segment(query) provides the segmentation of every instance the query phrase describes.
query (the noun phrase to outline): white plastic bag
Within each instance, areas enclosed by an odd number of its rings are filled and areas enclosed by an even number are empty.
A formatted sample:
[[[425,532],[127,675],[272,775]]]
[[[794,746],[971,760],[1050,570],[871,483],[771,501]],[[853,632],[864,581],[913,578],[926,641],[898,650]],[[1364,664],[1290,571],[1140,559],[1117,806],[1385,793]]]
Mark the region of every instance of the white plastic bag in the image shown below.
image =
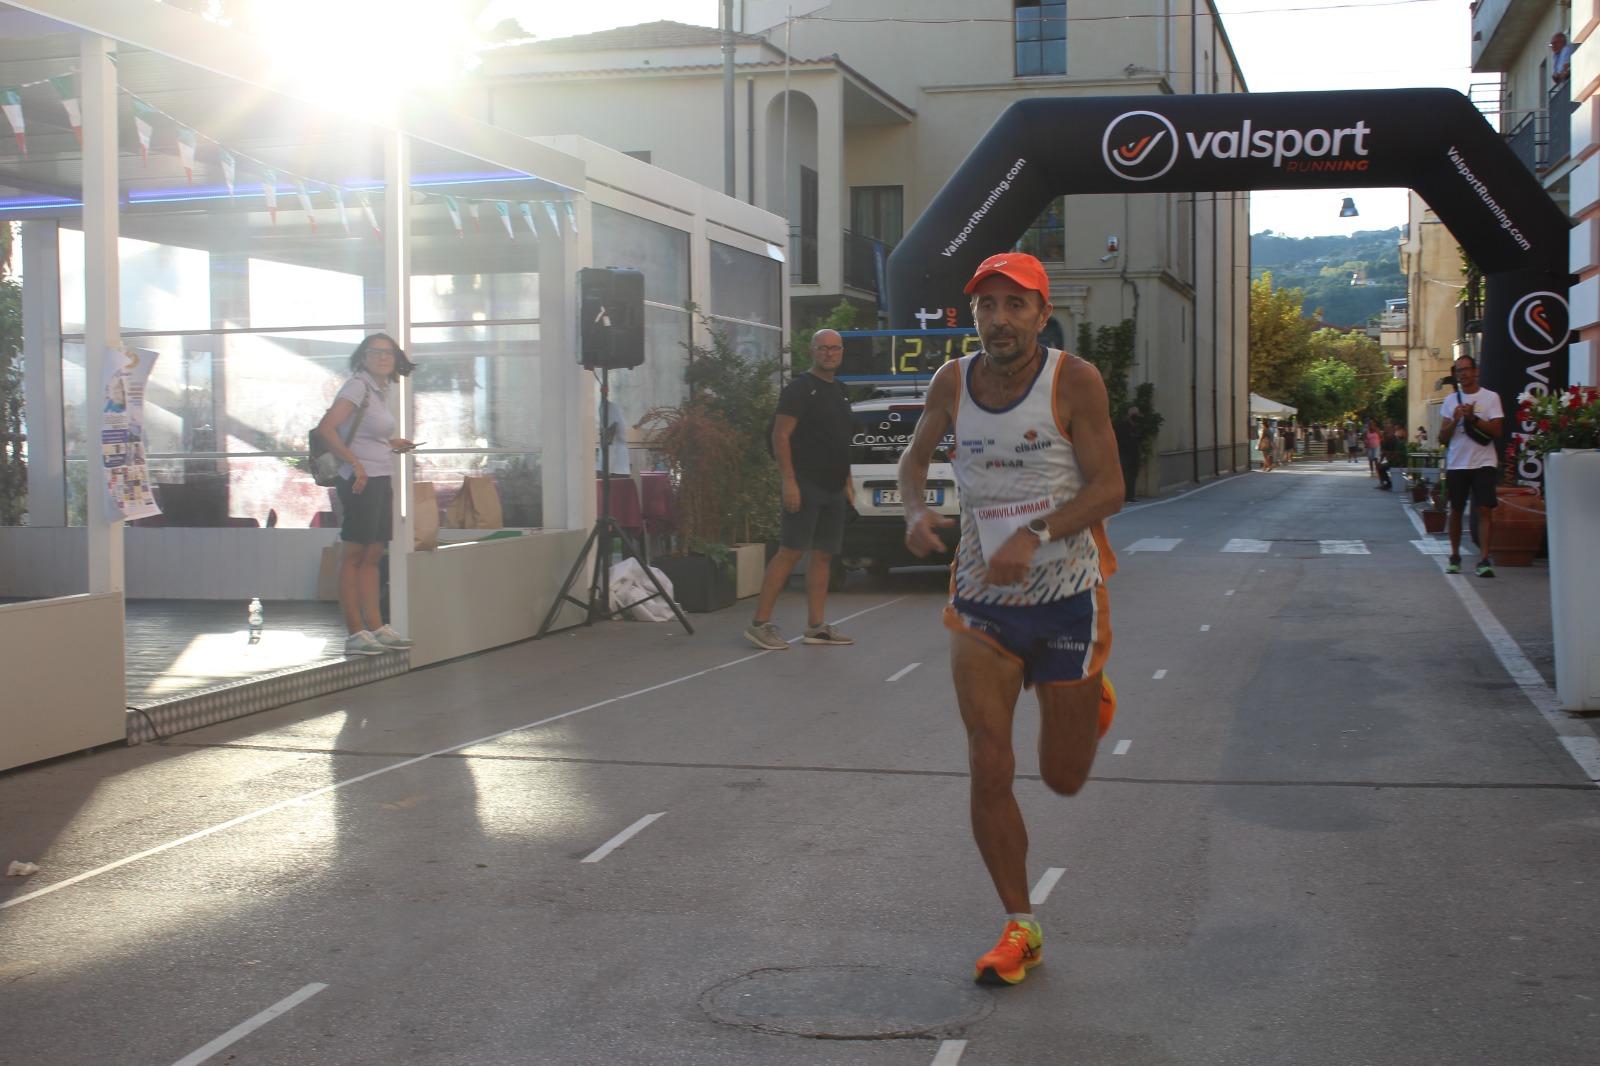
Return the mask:
[[[673,620],[675,616],[671,606],[655,594],[656,590],[638,560],[632,557],[626,557],[613,564],[609,576],[610,609],[631,620],[660,622]],[[672,583],[661,570],[652,567],[651,572],[670,598],[673,593]]]

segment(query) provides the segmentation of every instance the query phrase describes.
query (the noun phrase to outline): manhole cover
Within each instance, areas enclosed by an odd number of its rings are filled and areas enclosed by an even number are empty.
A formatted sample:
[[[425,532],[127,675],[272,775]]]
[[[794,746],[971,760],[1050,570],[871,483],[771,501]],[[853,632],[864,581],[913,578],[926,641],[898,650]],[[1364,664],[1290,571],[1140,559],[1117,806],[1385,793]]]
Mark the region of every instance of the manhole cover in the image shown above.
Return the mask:
[[[791,1035],[831,1039],[882,1039],[941,1036],[956,1032],[985,1017],[992,1008],[992,998],[970,983],[925,973],[863,966],[761,969],[732,979],[708,990],[702,997],[702,1007],[719,1023]]]

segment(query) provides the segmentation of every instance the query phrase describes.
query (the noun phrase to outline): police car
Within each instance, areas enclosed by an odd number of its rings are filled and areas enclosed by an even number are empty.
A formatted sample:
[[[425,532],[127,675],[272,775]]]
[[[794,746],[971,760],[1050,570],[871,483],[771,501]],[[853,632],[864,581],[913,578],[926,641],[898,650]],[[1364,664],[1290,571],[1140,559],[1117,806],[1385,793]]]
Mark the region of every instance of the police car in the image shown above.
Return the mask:
[[[949,564],[958,538],[957,526],[939,530],[948,553],[918,559],[905,546],[905,515],[897,478],[897,466],[904,448],[910,443],[924,408],[925,385],[887,385],[877,387],[867,399],[851,404],[855,424],[851,447],[851,471],[856,513],[845,526],[842,549],[834,564],[833,584],[842,581],[844,569],[864,569],[876,575],[896,566]],[[935,512],[953,518],[960,516],[959,497],[949,453],[955,444],[953,434],[947,433],[933,455],[926,482],[926,502]]]

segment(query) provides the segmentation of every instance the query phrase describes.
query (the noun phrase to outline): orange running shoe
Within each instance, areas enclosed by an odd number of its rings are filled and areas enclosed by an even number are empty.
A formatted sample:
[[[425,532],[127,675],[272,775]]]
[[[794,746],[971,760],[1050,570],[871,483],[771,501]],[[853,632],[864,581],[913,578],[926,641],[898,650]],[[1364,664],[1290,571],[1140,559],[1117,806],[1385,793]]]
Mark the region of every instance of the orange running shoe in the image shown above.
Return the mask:
[[[977,960],[974,976],[975,983],[991,985],[1016,985],[1023,981],[1028,970],[1042,962],[1042,937],[1037,926],[1031,926],[1009,920],[996,946]]]

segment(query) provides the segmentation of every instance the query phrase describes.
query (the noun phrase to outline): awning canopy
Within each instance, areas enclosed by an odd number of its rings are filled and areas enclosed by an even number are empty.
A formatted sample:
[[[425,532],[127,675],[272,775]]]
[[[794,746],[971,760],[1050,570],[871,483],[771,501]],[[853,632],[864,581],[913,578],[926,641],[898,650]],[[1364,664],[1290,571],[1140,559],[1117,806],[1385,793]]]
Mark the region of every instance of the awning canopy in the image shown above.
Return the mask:
[[[1262,396],[1253,392],[1250,395],[1250,415],[1259,417],[1280,418],[1297,414],[1297,408]]]

